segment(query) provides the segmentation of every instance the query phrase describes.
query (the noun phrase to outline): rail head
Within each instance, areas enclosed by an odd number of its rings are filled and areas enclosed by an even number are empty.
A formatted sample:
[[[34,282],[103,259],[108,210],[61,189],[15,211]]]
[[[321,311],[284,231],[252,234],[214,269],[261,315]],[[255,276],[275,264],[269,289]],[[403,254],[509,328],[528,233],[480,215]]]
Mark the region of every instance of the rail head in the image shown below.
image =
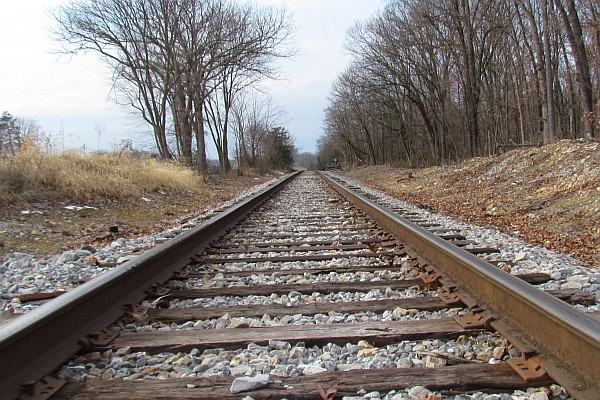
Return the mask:
[[[185,267],[191,258],[228,230],[247,214],[280,190],[284,185],[297,176],[297,172],[284,176],[275,184],[234,205],[221,213],[186,232],[105,273],[26,314],[6,323],[0,327],[0,391],[2,398],[17,398],[22,391],[22,384],[41,379],[67,360],[84,346],[86,337],[105,328],[125,313],[128,305],[137,303],[144,298],[146,289],[152,285],[162,283],[169,279],[174,272]]]
[[[600,395],[600,322],[593,319],[564,302],[499,269],[476,256],[445,241],[441,238],[414,224],[352,190],[338,183],[328,174],[320,173],[321,177],[335,190],[362,209],[379,223],[407,245],[417,250],[423,258],[435,265],[443,266],[443,271],[462,286],[485,307],[507,319],[535,341],[544,351],[549,352],[548,359],[558,360],[568,368],[574,369],[587,382],[584,388],[575,383],[566,389],[580,393],[582,398],[587,398],[590,392],[594,397]]]

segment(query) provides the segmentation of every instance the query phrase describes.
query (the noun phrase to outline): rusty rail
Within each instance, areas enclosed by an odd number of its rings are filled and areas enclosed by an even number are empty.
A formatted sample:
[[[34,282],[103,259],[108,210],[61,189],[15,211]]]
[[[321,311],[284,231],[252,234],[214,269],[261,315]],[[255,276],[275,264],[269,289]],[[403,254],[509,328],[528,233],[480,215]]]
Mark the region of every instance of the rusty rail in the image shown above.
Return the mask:
[[[243,217],[274,194],[298,174],[294,173],[283,177],[280,182],[233,206],[189,231],[74,289],[38,308],[0,327],[0,398],[15,398],[22,392],[23,386],[36,381],[48,374],[85,346],[89,335],[99,331],[112,323],[125,313],[128,305],[137,303],[145,297],[145,290],[152,285],[168,280],[174,272],[186,266],[191,258],[234,225]]]
[[[502,317],[502,321],[497,326],[514,326],[529,339],[534,339],[538,353],[536,357],[551,376],[578,399],[600,399],[600,323],[573,308],[567,304],[541,291],[460,248],[450,244],[426,230],[411,223],[352,190],[339,184],[326,174],[321,174],[322,178],[338,192],[359,207],[400,240],[411,247],[432,264],[438,266],[452,279],[460,283],[477,302],[479,306],[485,308]]]

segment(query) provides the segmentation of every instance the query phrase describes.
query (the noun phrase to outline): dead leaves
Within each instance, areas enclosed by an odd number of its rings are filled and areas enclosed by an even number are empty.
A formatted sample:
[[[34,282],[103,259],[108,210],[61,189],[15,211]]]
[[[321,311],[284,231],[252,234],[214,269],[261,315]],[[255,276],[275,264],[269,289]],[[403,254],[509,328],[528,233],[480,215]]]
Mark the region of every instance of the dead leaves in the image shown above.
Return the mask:
[[[323,400],[333,400],[335,395],[337,392],[337,383],[334,383],[329,387],[325,391],[323,388],[319,383],[315,383],[315,385],[317,389],[317,391]]]
[[[362,168],[348,174],[390,195],[431,211],[444,213],[470,223],[494,226],[506,232],[518,231],[523,239],[559,252],[567,253],[585,262],[600,264],[600,221],[598,217],[600,208],[600,143],[592,143],[564,140],[540,148],[517,150],[493,157],[472,159],[451,167],[432,167],[416,171],[413,179],[398,181],[398,177],[407,174],[406,170],[398,170],[381,166]]]

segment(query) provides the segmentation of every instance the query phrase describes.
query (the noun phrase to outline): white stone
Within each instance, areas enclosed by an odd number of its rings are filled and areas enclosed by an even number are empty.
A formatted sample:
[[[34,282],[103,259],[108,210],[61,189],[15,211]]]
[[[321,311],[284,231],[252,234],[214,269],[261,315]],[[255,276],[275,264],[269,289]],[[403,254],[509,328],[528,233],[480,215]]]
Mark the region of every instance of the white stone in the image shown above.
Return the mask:
[[[527,253],[523,252],[520,252],[515,255],[514,261],[517,262],[524,260],[527,256]]]
[[[431,394],[431,391],[430,391],[426,388],[422,386],[417,386],[410,388],[408,391],[409,399],[414,400],[418,400],[423,398]]]
[[[566,282],[561,285],[561,289],[572,289],[581,290],[583,287],[582,283],[574,281]]]
[[[543,392],[537,392],[530,395],[529,400],[548,400],[548,396],[547,393]]]
[[[360,364],[356,363],[352,363],[348,364],[338,364],[337,366],[337,370],[340,371],[344,372],[345,371],[354,370],[363,368],[364,367]]]
[[[325,372],[328,370],[317,365],[306,365],[303,370],[303,374],[306,375],[313,375],[318,373]]]
[[[397,361],[396,366],[398,368],[411,368],[413,364],[411,360],[407,358],[402,358]]]
[[[576,282],[581,284],[585,284],[589,282],[591,278],[585,275],[574,275],[566,278],[566,281],[569,282]]]
[[[260,374],[253,377],[239,377],[234,380],[230,389],[230,393],[238,393],[256,390],[266,387],[269,383],[270,374]]]

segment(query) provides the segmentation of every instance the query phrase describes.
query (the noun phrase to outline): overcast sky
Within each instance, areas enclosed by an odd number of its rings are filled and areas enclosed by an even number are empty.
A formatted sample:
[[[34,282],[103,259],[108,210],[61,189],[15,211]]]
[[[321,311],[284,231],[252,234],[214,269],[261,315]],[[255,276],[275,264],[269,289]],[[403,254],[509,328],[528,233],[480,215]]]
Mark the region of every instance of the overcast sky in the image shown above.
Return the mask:
[[[45,132],[52,135],[58,148],[84,147],[90,151],[101,149],[110,150],[124,138],[132,138],[136,149],[153,143],[146,127],[135,123],[128,111],[109,101],[110,85],[110,73],[93,53],[77,55],[73,58],[52,54],[58,45],[50,39],[49,31],[53,23],[47,11],[68,1],[62,0],[3,0],[0,9],[0,44],[2,51],[0,62],[0,112],[7,111],[16,116],[36,119]],[[300,151],[315,151],[317,139],[322,129],[323,110],[327,103],[326,97],[333,81],[349,62],[343,48],[346,31],[355,21],[369,19],[383,4],[383,0],[256,0],[260,4],[283,5],[292,14],[296,28],[295,38],[299,54],[293,58],[282,62],[281,71],[288,79],[276,85],[269,85],[275,104],[285,110],[284,125],[295,138],[295,142]],[[216,152],[209,150],[209,157],[214,158]]]

